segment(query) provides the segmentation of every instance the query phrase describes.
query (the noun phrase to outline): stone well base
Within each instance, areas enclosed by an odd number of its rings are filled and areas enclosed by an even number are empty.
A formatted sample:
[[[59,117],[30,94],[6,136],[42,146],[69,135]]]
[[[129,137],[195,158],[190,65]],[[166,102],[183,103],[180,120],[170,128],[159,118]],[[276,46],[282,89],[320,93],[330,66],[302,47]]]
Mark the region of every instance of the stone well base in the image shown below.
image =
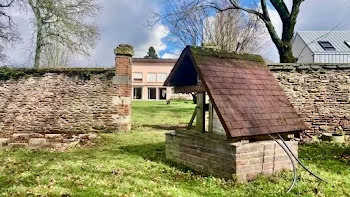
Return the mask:
[[[259,174],[270,175],[279,172],[283,169],[292,170],[292,165],[290,159],[281,147],[275,142],[271,140],[247,143],[237,142],[233,143],[223,139],[217,138],[213,138],[214,135],[197,133],[193,131],[178,131],[174,132],[166,133],[166,157],[171,160],[189,167],[198,172],[211,175],[222,178],[231,179],[235,176],[239,182],[243,182],[255,179]],[[288,141],[287,144],[296,156],[298,155],[298,142],[294,141]]]

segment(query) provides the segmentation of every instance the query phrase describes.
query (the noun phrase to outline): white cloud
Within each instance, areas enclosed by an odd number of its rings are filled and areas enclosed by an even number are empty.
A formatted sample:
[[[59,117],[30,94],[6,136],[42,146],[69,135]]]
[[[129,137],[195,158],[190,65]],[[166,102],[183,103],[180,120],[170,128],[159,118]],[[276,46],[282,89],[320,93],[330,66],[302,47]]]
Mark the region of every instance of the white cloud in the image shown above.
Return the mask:
[[[167,46],[162,40],[168,36],[169,32],[168,28],[162,25],[158,24],[153,29],[149,31],[150,37],[149,35],[149,39],[145,40],[145,42],[139,46],[137,46],[134,48],[135,52],[135,57],[144,57],[146,54],[150,46],[153,46],[157,52],[159,52],[164,50],[168,47]]]
[[[164,54],[163,55],[161,58],[166,59],[175,59],[179,58],[180,55],[182,51],[178,50],[176,51],[168,52]]]
[[[147,24],[147,20],[153,13],[159,9],[159,1],[139,0],[134,0],[131,4],[130,0],[119,0],[115,1],[107,0],[101,0],[104,8],[97,22],[100,26],[101,30],[101,39],[98,43],[89,62],[94,62],[94,65],[105,66],[110,66],[114,64],[114,58],[113,49],[120,44],[130,44],[134,46],[135,52],[135,57],[141,57],[145,56],[150,46],[152,46],[159,52],[162,50],[166,49],[166,44],[162,41],[168,34],[168,30],[162,25],[157,25],[151,28]]]

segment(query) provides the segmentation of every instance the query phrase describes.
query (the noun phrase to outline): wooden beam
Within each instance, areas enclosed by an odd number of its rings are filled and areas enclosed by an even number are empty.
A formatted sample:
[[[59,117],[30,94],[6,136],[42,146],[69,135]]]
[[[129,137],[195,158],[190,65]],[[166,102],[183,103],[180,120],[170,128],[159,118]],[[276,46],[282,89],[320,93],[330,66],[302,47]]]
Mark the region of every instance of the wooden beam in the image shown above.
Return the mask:
[[[205,99],[205,92],[198,92],[197,95],[197,111],[196,126],[196,130],[199,132],[205,132]]]
[[[209,133],[213,133],[213,113],[214,111],[213,106],[211,101],[209,104]]]
[[[204,92],[205,90],[206,89],[202,86],[176,86],[174,87],[175,93],[185,93],[200,92]]]
[[[197,107],[196,107],[190,121],[187,128],[189,131],[192,127],[192,126],[197,114]]]

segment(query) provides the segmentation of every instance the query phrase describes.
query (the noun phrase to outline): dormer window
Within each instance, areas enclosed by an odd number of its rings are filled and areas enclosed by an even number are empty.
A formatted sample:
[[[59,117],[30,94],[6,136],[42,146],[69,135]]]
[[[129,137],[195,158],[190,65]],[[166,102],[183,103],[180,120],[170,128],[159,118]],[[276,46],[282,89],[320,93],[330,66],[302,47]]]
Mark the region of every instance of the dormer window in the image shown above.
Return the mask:
[[[344,41],[344,42],[350,49],[350,41]]]
[[[319,43],[324,50],[327,51],[335,51],[336,50],[332,44],[328,41],[319,41]]]

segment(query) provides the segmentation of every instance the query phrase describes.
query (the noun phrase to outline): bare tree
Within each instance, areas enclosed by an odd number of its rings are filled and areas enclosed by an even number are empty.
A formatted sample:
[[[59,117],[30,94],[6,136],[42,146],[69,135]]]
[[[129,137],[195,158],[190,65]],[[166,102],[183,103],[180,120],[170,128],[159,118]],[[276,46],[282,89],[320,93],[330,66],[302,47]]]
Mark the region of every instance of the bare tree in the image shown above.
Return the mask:
[[[55,42],[54,42],[49,45],[45,46],[42,51],[41,61],[40,63],[41,67],[53,68],[62,67],[67,67],[71,58],[71,54],[68,48],[59,43]]]
[[[11,16],[8,12],[10,8],[14,6],[20,2],[20,0],[0,0],[0,61],[4,61],[6,57],[3,53],[4,48],[6,44],[13,43],[13,42],[18,40],[19,38],[16,30],[15,25]]]
[[[258,17],[248,16],[244,15],[241,11],[234,11],[232,12],[221,12],[217,14],[213,17],[209,18],[207,24],[205,28],[205,42],[214,44],[221,49],[229,51],[233,51],[239,53],[258,53],[265,42],[266,41],[267,33],[264,29],[261,21],[256,18]]]
[[[235,10],[231,12],[225,12],[213,13],[213,9],[208,9],[206,5],[206,1],[186,0],[180,0],[176,1],[166,1],[166,10],[162,13],[157,14],[152,22],[161,22],[167,26],[175,43],[179,43],[182,45],[193,45],[212,44],[217,46],[222,49],[237,52],[258,52],[263,42],[257,42],[260,41],[265,40],[266,33],[262,25],[263,23],[255,17],[248,16],[240,10]],[[226,1],[222,1],[221,5],[228,5]]]
[[[95,46],[96,40],[99,34],[98,28],[93,19],[98,14],[100,7],[96,0],[27,0],[34,14],[36,21],[36,45],[34,63],[34,67],[36,68],[40,67],[42,51],[47,47],[55,43],[59,43],[63,46],[68,48],[71,53],[76,53],[84,55],[89,55],[91,48]]]
[[[177,21],[181,21],[193,13],[214,10],[220,12],[228,12],[236,10],[239,10],[258,17],[265,25],[272,40],[277,48],[279,52],[280,58],[281,63],[295,62],[297,60],[293,55],[292,50],[292,46],[291,42],[294,35],[295,24],[296,24],[299,11],[301,4],[306,0],[292,0],[291,10],[289,10],[286,4],[283,0],[269,0],[272,6],[278,13],[283,24],[282,29],[282,36],[280,37],[276,31],[275,27],[272,23],[270,16],[269,8],[267,4],[267,0],[258,0],[246,1],[248,5],[253,5],[251,6],[241,6],[238,0],[182,0],[183,4],[182,7],[186,9],[177,12],[173,12],[167,13],[167,9],[164,14],[160,15],[159,19],[166,22],[163,23],[167,24],[167,18],[172,18],[170,20],[173,24],[177,24],[176,20]]]
[[[204,33],[206,24],[206,20],[208,16],[210,16],[206,9],[195,9],[196,7],[194,5],[188,6],[192,3],[187,0],[178,0],[176,1],[170,0],[164,2],[166,6],[165,14],[160,13],[155,15],[155,17],[150,20],[151,25],[161,22],[165,24],[168,28],[172,36],[174,43],[175,43],[181,46],[186,45],[201,45],[204,41]]]

